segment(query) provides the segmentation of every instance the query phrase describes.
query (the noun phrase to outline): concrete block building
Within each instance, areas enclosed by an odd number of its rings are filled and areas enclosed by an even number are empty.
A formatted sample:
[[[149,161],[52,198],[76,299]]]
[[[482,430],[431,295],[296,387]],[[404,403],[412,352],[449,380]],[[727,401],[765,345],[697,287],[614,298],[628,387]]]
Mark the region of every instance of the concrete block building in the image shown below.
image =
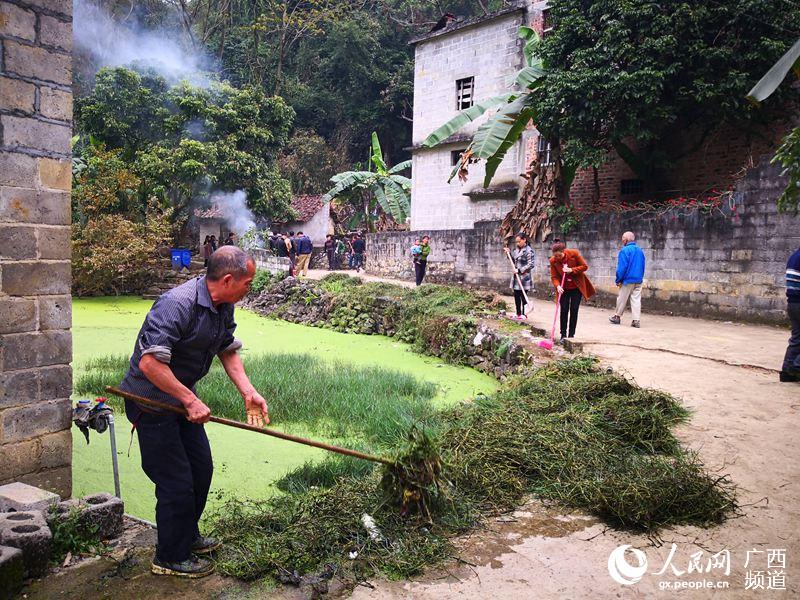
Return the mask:
[[[530,22],[532,6],[518,4],[484,17],[458,22],[445,29],[415,38],[414,110],[413,119],[411,229],[470,229],[477,222],[496,219],[507,212],[515,203],[524,180],[519,175],[525,171],[525,142],[530,134],[510,149],[498,170],[489,189],[483,189],[484,166],[480,163],[471,167],[469,179],[465,184],[454,178],[448,185],[447,178],[477,129],[488,117],[483,117],[434,148],[423,148],[422,143],[427,136],[461,110],[494,96],[510,91],[514,75],[524,64],[523,43],[518,35],[519,27]]]

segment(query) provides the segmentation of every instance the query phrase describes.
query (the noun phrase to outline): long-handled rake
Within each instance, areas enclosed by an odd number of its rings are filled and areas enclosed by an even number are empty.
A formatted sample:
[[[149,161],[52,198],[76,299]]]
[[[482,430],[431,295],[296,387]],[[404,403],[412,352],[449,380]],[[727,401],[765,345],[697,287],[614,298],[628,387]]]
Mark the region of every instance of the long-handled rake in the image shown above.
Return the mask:
[[[439,494],[442,483],[442,464],[436,448],[427,436],[417,435],[412,431],[411,444],[407,451],[393,460],[313,440],[212,415],[209,420],[215,423],[246,430],[318,448],[343,455],[383,464],[385,468],[382,486],[387,493],[394,497],[394,501],[401,506],[401,514],[406,515],[414,505],[430,519],[430,508],[432,503]],[[188,413],[185,409],[156,401],[110,386],[105,386],[107,392],[145,406],[171,412],[186,417]]]
[[[210,421],[216,423],[267,435],[294,442],[357,458],[384,464],[388,466],[395,466],[395,461],[349,449],[336,446],[322,442],[300,437],[274,430],[251,425],[234,420],[211,415]],[[188,413],[184,408],[171,405],[145,398],[107,385],[105,391],[148,407],[169,411],[186,417]]]

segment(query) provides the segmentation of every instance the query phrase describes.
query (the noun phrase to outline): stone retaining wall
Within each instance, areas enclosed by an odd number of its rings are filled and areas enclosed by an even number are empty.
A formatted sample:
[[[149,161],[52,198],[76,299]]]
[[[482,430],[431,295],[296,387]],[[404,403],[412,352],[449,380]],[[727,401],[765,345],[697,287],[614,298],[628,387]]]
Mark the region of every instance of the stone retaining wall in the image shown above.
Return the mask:
[[[648,260],[643,295],[643,310],[647,311],[772,323],[785,323],[785,266],[789,255],[800,246],[800,216],[777,213],[776,201],[786,183],[778,168],[764,162],[750,171],[737,187],[729,205],[708,215],[700,212],[635,215],[630,213],[596,214],[584,218],[579,227],[564,236],[569,246],[579,248],[590,266],[589,275],[599,292],[596,303],[611,306],[616,294],[614,275],[621,232],[634,230]],[[379,233],[368,236],[367,269],[370,274],[413,279],[413,271],[409,251],[414,239],[424,234],[431,235],[432,251],[429,262],[430,281],[460,283],[503,291],[509,288],[510,266],[500,246],[498,233],[499,221],[478,223],[472,230],[433,230]],[[534,278],[537,296],[552,296],[548,262],[550,241],[534,244],[536,259]]]
[[[66,498],[71,492],[71,457],[70,410],[71,378],[70,216],[72,108],[71,79],[71,0],[0,0],[0,218],[0,405],[0,484],[17,480],[51,490]]]

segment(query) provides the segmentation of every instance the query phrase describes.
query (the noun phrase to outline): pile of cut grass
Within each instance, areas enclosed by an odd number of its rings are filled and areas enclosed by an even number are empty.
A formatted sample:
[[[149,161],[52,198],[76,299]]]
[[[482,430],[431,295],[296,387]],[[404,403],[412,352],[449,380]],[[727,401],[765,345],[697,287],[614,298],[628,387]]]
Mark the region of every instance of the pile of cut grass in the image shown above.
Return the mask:
[[[528,493],[597,515],[616,526],[649,532],[678,523],[706,526],[722,522],[737,507],[729,479],[708,474],[693,453],[682,449],[669,429],[688,418],[686,410],[667,394],[639,388],[621,377],[598,370],[591,359],[581,358],[559,362],[537,372],[510,379],[499,393],[440,413],[427,421],[428,430],[440,432],[435,442],[446,470],[436,479],[437,502],[411,518],[403,519],[396,504],[388,498],[378,470],[350,471],[356,463],[335,459],[304,467],[284,477],[283,486],[296,492],[260,505],[237,502],[217,514],[214,531],[227,542],[218,562],[221,572],[247,580],[286,572],[315,573],[327,565],[335,565],[340,575],[358,579],[379,572],[391,577],[408,577],[450,556],[449,537],[475,525],[482,515],[517,507]],[[381,530],[378,540],[361,524],[362,515],[370,514]]]
[[[421,381],[408,374],[376,367],[354,367],[350,364],[322,361],[312,356],[300,354],[261,354],[247,357],[247,368],[251,381],[267,400],[272,418],[283,426],[302,425],[304,430],[339,440],[358,440],[372,449],[393,448],[403,443],[409,428],[432,413],[430,404],[437,391],[434,384]],[[199,382],[197,388],[198,396],[207,403],[215,415],[245,421],[244,406],[240,396],[220,365],[215,363],[208,375]],[[105,396],[104,386],[121,382],[128,367],[128,359],[123,356],[108,356],[89,360],[83,368],[83,374],[75,381],[75,394]]]

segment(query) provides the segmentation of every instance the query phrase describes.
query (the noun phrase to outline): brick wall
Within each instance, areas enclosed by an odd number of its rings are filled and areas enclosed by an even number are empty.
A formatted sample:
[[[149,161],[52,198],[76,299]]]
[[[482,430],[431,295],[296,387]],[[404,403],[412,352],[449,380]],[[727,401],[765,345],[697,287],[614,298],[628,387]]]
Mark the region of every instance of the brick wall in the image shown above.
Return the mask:
[[[785,323],[785,266],[787,258],[800,244],[800,216],[777,213],[775,201],[787,183],[778,169],[764,160],[758,167],[751,169],[737,187],[733,199],[736,210],[727,207],[721,212],[709,215],[696,212],[685,215],[670,213],[658,215],[598,214],[587,217],[576,230],[564,236],[569,246],[580,249],[590,267],[588,274],[599,291],[595,303],[611,307],[616,293],[614,274],[621,232],[634,230],[648,261],[643,294],[643,312],[660,312],[773,323]],[[432,230],[381,233],[368,236],[367,269],[370,273],[393,277],[412,278],[412,268],[408,250],[415,238],[425,233],[431,235],[430,281],[451,282],[507,290],[510,281],[509,266],[500,245],[498,231],[499,221],[476,224],[474,230]],[[535,244],[536,260],[534,279],[537,296],[552,296],[552,285],[549,281],[549,243]]]
[[[70,397],[71,392],[70,201],[71,173],[70,148],[72,108],[71,79],[71,0],[0,0],[0,215],[0,484],[19,480],[69,496],[71,492],[71,468]]]

